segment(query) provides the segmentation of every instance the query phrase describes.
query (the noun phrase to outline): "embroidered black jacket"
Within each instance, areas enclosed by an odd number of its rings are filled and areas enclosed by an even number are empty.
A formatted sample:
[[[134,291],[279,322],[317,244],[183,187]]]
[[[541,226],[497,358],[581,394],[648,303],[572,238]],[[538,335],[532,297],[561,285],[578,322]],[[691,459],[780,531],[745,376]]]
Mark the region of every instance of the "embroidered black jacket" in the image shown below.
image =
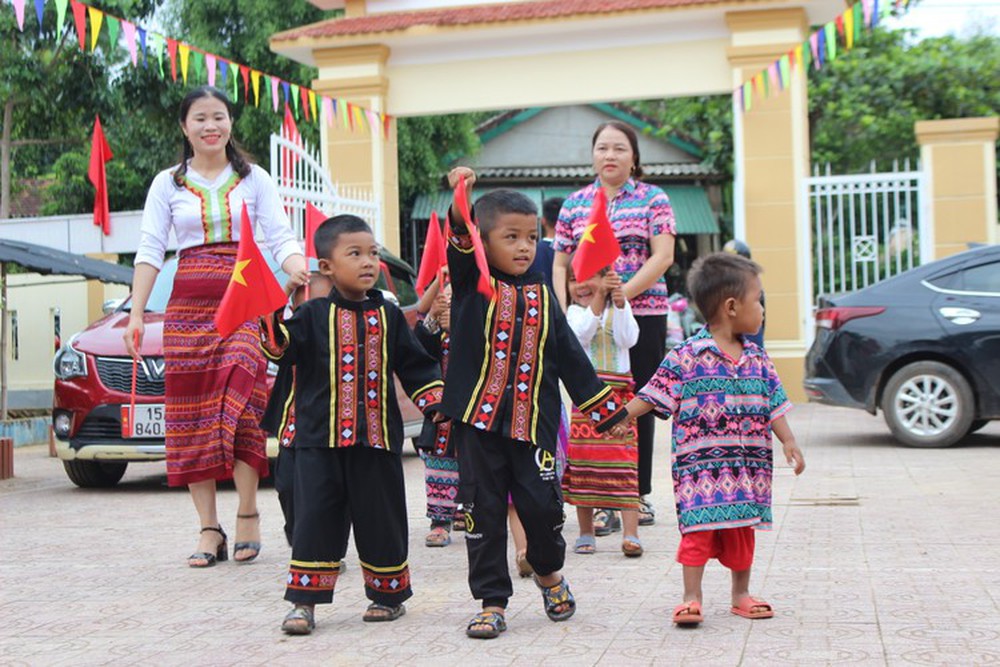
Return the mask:
[[[491,267],[491,283],[496,294],[489,301],[475,289],[479,275],[467,230],[452,218],[452,234],[449,239],[448,260],[452,287],[450,356],[441,411],[452,419],[554,452],[561,413],[559,381],[563,383],[576,406],[596,421],[598,430],[603,432],[625,417],[625,412],[608,387],[598,377],[541,274],[507,275]]]
[[[396,398],[393,374],[398,376],[407,394],[425,414],[438,409],[441,397],[442,384],[438,362],[429,356],[414,336],[399,308],[385,301],[380,290],[370,290],[364,302],[346,300],[334,289],[328,297],[313,299],[302,304],[290,319],[279,323],[275,347],[264,345],[265,355],[276,361],[295,364],[296,448],[342,447],[360,445],[400,452],[403,438],[402,418]]]

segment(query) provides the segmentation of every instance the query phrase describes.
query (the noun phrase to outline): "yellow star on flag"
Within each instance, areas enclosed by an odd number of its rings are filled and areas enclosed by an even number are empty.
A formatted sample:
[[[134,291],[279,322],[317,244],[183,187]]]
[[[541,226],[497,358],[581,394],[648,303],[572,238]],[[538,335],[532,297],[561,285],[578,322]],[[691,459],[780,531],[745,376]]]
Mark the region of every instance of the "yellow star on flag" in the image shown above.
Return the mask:
[[[242,274],[243,270],[251,263],[251,259],[247,259],[245,260],[237,261],[234,270],[233,275],[231,280],[244,286],[248,286]]]
[[[596,228],[597,224],[589,224],[585,229],[581,238],[581,242],[588,241],[592,243],[597,243],[593,236],[591,232]]]

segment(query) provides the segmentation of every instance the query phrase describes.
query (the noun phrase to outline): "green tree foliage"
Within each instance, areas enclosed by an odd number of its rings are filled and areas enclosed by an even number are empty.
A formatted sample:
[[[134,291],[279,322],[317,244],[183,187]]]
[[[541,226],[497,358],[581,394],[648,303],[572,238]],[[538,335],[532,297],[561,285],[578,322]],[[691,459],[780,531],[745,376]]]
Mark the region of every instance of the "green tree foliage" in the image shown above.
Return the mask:
[[[984,35],[962,38],[951,36],[913,41],[907,32],[879,29],[850,51],[843,54],[820,70],[810,72],[809,91],[812,159],[814,163],[830,163],[834,171],[840,173],[866,171],[872,161],[880,162],[880,168],[887,168],[886,159],[917,158],[919,153],[913,130],[915,121],[924,120],[998,115],[1000,109],[1000,38]]]
[[[169,0],[166,9],[169,24],[177,26],[178,38],[230,61],[245,64],[265,73],[302,86],[311,86],[317,75],[317,70],[276,54],[269,49],[269,41],[272,34],[335,16],[334,12],[323,12],[306,1],[276,2],[272,0]],[[265,169],[269,168],[270,154],[270,135],[279,130],[283,116],[281,108],[275,114],[262,78],[260,106],[240,102],[233,134],[241,144]],[[319,138],[319,123],[306,122],[300,108],[300,114],[296,119],[298,128],[305,139],[315,146]],[[243,89],[241,80],[239,93],[242,99]]]
[[[698,145],[703,151],[705,164],[725,179],[731,179],[733,171],[732,102],[730,95],[717,95],[659,100],[647,100],[628,103],[645,116],[659,121],[660,126],[655,133],[660,136],[675,134]]]
[[[0,15],[0,122],[9,154],[4,176],[10,179],[11,194],[16,193],[19,181],[49,175],[59,157],[67,153],[86,154],[95,113],[100,114],[105,123],[114,119],[120,104],[112,80],[120,76],[113,61],[100,49],[94,53],[81,51],[69,11],[64,25],[56,32],[56,11],[53,3],[47,3],[40,31],[32,2],[26,8],[24,31],[18,30],[13,12],[7,7]],[[149,15],[155,6],[153,0],[108,0],[94,5],[113,14],[142,18]],[[70,210],[79,210],[75,204]]]
[[[417,195],[435,192],[442,183],[441,175],[449,169],[452,161],[456,156],[470,156],[475,154],[481,145],[475,131],[476,124],[483,114],[454,114],[454,115],[402,118],[398,119],[398,158],[400,201],[404,219],[408,217],[408,213]]]

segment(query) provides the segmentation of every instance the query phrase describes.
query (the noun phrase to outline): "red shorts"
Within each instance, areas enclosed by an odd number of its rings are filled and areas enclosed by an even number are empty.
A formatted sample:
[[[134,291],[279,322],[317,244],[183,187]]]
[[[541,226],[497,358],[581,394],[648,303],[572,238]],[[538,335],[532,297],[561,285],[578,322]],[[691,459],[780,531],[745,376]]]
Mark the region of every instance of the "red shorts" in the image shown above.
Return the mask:
[[[698,531],[682,535],[677,554],[677,562],[686,566],[699,567],[704,565],[712,558],[718,559],[722,565],[734,571],[742,571],[750,568],[753,562],[755,543],[755,536],[753,527],[741,527],[741,528]]]

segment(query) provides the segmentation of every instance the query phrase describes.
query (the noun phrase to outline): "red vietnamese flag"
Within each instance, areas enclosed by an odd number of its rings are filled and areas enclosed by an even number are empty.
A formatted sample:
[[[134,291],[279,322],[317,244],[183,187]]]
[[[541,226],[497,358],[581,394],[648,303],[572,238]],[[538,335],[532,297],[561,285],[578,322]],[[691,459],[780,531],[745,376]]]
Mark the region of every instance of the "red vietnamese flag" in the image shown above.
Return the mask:
[[[447,264],[446,245],[446,240],[442,233],[439,219],[436,211],[432,211],[429,223],[417,278],[415,286],[418,293],[422,296],[426,288],[439,273],[441,268]]]
[[[88,178],[95,187],[94,212],[94,225],[100,227],[105,235],[110,235],[110,215],[105,163],[111,160],[113,155],[105,137],[99,117],[96,115],[92,138],[92,144],[88,172]]]
[[[243,206],[238,251],[232,277],[215,316],[215,324],[223,339],[248,321],[273,312],[287,303],[287,297],[268,266],[254,240],[253,229],[245,202]]]
[[[306,258],[311,257],[319,259],[316,252],[314,240],[315,233],[318,228],[327,218],[325,214],[309,202],[306,202],[305,230],[305,248]]]
[[[573,272],[577,281],[585,281],[602,269],[614,263],[621,254],[620,246],[607,216],[607,198],[603,188],[599,187],[583,234],[572,261]]]
[[[454,204],[468,230],[472,242],[475,261],[479,271],[479,277],[476,290],[488,299],[492,298],[494,294],[489,277],[489,267],[484,248],[479,232],[478,226],[472,222],[465,184],[465,178],[461,175],[454,191]]]

